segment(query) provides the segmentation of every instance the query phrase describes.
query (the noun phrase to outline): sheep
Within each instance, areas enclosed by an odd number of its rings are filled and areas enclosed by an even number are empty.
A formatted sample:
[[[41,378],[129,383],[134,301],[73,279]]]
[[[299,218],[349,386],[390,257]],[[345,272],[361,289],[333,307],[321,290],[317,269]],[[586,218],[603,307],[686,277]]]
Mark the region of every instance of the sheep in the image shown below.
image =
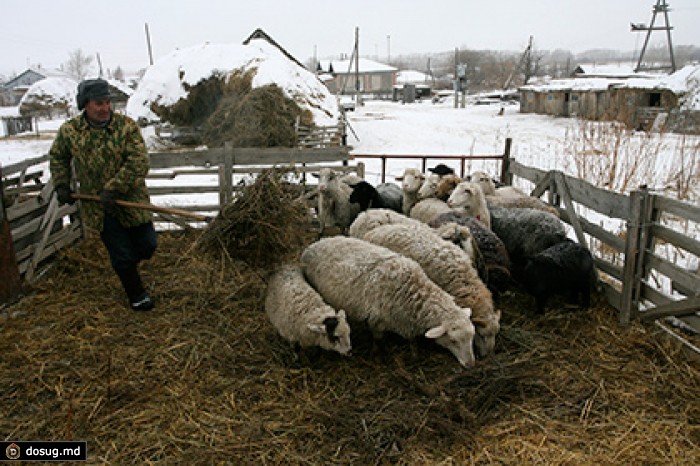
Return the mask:
[[[335,351],[345,356],[351,351],[350,331],[344,310],[336,311],[322,300],[321,296],[307,283],[300,266],[292,264],[285,264],[277,269],[272,275],[269,280],[266,293],[265,306],[266,313],[273,326],[283,338],[295,345],[296,349],[317,346],[330,351]]]
[[[420,221],[413,219],[389,209],[372,209],[360,213],[350,226],[348,230],[348,235],[357,238],[362,239],[365,233],[378,226],[386,224],[391,224],[402,223],[423,225]]]
[[[402,211],[404,215],[409,216],[411,209],[418,201],[418,192],[420,188],[425,180],[425,175],[420,170],[413,168],[409,168],[404,171],[402,176],[394,178],[401,182],[403,194],[402,207]]]
[[[457,185],[463,180],[459,177],[453,174],[449,174],[442,177],[438,182],[436,186],[435,197],[443,201],[447,201],[449,197],[454,190]]]
[[[431,174],[426,177],[423,183],[418,192],[418,199],[420,200],[427,199],[435,197],[436,187],[437,189],[437,184],[441,177],[437,174]]]
[[[441,238],[461,248],[470,258],[473,266],[476,270],[480,278],[484,283],[488,284],[488,272],[484,258],[474,237],[468,227],[454,223],[446,223],[442,225],[434,228],[434,232]]]
[[[484,224],[465,213],[455,211],[435,216],[427,225],[436,228],[454,223],[468,227],[476,243],[484,262],[487,278],[486,283],[496,300],[502,292],[506,291],[511,282],[511,264],[507,250],[502,240],[492,231],[486,228]]]
[[[500,328],[500,313],[494,310],[492,295],[481,280],[472,264],[472,259],[459,247],[449,242],[441,241],[438,235],[427,225],[390,224],[377,227],[364,235],[364,240],[377,245],[382,246],[416,261],[430,279],[452,296],[458,306],[472,309],[472,321],[476,329],[474,343],[477,354],[482,357],[492,354],[495,346],[495,337]]]
[[[490,208],[493,232],[504,242],[512,264],[511,274],[522,266],[526,258],[534,255],[555,244],[563,241],[567,237],[565,226],[559,218],[547,212],[529,208],[518,208],[514,209],[500,208]]]
[[[328,168],[322,168],[319,173],[319,180],[318,185],[319,195],[319,218],[321,225],[321,232],[322,234],[326,226],[338,226],[344,233],[360,211],[359,205],[349,203],[349,198],[352,192],[352,188],[348,184],[363,181],[357,175],[353,174],[344,175],[341,173]]]
[[[457,185],[447,201],[448,206],[465,212],[483,223],[490,229],[491,223],[490,213],[485,200],[481,187],[476,183],[468,181],[463,181]]]
[[[418,263],[411,259],[387,249],[356,238],[336,236],[324,238],[311,244],[302,252],[301,259],[302,268],[307,279],[329,305],[346,310],[349,321],[366,321],[375,338],[380,338],[385,331],[391,331],[407,339],[412,339],[422,334],[450,351],[463,367],[471,367],[476,363],[472,346],[475,332],[470,309],[458,307],[450,295],[429,279]]]
[[[559,217],[559,211],[554,207],[549,205],[538,198],[530,196],[517,188],[509,186],[496,187],[494,180],[486,173],[480,171],[476,171],[469,175],[470,180],[480,185],[485,196],[488,207],[527,208],[532,208],[549,212]]]
[[[596,287],[597,277],[593,256],[587,248],[567,238],[563,241],[556,244],[526,259],[522,275],[519,280],[529,294],[535,297],[537,314],[543,314],[548,298],[556,294],[568,294],[574,303],[580,300],[580,305],[585,309],[590,307],[590,301],[591,289]]]
[[[403,191],[396,184],[390,183],[383,183],[375,187],[365,181],[350,185],[352,192],[349,198],[350,203],[356,204],[360,204],[360,211],[365,211],[370,208],[386,208],[402,213],[402,205]]]
[[[434,218],[434,217],[443,213],[448,213],[453,211],[453,209],[449,207],[447,203],[436,198],[427,198],[420,201],[414,205],[410,212],[410,217],[425,223],[427,223]]]

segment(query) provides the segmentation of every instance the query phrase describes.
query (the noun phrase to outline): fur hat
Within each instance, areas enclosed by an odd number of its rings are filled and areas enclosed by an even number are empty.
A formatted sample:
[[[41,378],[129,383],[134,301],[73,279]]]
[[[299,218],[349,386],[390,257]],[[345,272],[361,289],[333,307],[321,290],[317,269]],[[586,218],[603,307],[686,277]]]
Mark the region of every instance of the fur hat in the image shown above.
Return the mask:
[[[78,86],[77,101],[78,109],[83,110],[89,100],[94,100],[104,98],[110,98],[112,97],[109,90],[109,84],[104,79],[89,79],[80,82]]]

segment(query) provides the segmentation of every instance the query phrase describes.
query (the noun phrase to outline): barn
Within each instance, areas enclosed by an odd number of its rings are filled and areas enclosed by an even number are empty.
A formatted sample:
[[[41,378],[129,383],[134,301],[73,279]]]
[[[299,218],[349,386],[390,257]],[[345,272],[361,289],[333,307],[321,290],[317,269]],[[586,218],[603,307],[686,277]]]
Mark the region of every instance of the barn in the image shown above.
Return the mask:
[[[645,74],[633,76],[622,73],[615,74],[609,71],[598,73],[587,73],[580,67],[575,70],[573,78],[553,80],[548,83],[528,85],[520,87],[521,113],[534,113],[568,117],[578,117],[590,120],[606,120],[618,121],[630,128],[645,130],[664,128],[683,130],[687,132],[696,132],[700,131],[697,125],[687,124],[688,118],[697,111],[683,104],[697,94],[700,75],[700,67],[696,65],[686,67],[670,75],[654,76]]]

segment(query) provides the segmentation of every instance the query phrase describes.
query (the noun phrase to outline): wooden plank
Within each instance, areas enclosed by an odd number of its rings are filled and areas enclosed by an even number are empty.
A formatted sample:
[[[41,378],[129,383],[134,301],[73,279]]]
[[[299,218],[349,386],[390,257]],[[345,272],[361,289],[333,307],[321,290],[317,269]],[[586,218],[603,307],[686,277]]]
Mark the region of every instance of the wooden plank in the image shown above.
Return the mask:
[[[623,271],[622,267],[616,265],[602,259],[596,257],[595,259],[594,257],[596,268],[605,273],[618,280],[622,280]]]
[[[48,162],[49,158],[49,154],[44,154],[44,155],[32,158],[26,159],[22,161],[7,165],[3,167],[3,172],[5,176],[8,176],[17,173],[21,172],[32,166],[47,162]]]
[[[38,263],[40,263],[64,248],[78,241],[82,236],[82,232],[79,225],[75,225],[75,227],[64,229],[50,236],[41,254],[38,256]],[[25,274],[31,263],[31,258],[19,264],[20,273]],[[30,257],[37,257],[33,255]]]
[[[699,257],[700,257],[700,241],[696,240],[676,231],[662,225],[656,223],[651,226],[652,234],[657,238],[687,251]]]
[[[51,200],[48,208],[41,222],[40,227],[44,232],[41,239],[36,246],[32,258],[25,274],[25,280],[31,283],[33,278],[34,273],[39,262],[45,246],[51,234],[52,228],[58,216],[59,205],[55,195]]]
[[[546,172],[545,176],[538,181],[533,189],[530,193],[530,196],[539,198],[543,194],[550,189],[550,185],[552,177],[552,171]]]
[[[659,318],[672,316],[676,317],[680,317],[694,314],[696,312],[700,311],[700,297],[696,296],[658,306],[654,309],[645,311],[639,315],[642,321],[651,321]]]
[[[674,286],[678,286],[682,289],[690,291],[692,295],[700,294],[700,276],[699,276],[676,265],[650,252],[647,252],[647,260],[650,266],[662,274],[666,276],[674,282]]]
[[[510,171],[515,175],[521,178],[527,179],[535,185],[539,185],[544,179],[548,177],[549,172],[539,169],[523,165],[515,160],[511,158],[510,165]]]
[[[14,243],[10,229],[9,222],[7,218],[4,203],[3,169],[0,165],[0,268],[3,272],[3,276],[0,282],[0,302],[4,303],[12,300],[20,294],[21,290],[21,284],[19,271],[17,266]]]
[[[656,195],[655,204],[658,209],[685,219],[691,220],[696,223],[700,223],[700,206],[689,204],[689,203]]]
[[[628,196],[599,188],[585,181],[571,177],[567,177],[567,185],[572,197],[576,202],[608,217],[623,219],[627,219],[630,209],[630,199]]]
[[[621,311],[622,307],[621,302],[621,294],[619,290],[618,290],[610,284],[605,282],[601,283],[603,293],[605,296],[609,304],[619,311]]]
[[[631,209],[628,215],[629,220],[627,226],[627,237],[625,248],[625,256],[622,280],[623,285],[621,295],[620,323],[624,326],[629,325],[632,316],[637,314],[637,304],[634,300],[635,290],[638,285],[634,280],[638,264],[640,231],[642,224],[642,197],[643,193],[639,191],[635,191],[631,193]]]
[[[557,191],[561,196],[567,211],[570,212],[569,218],[572,226],[577,237],[579,244],[587,248],[586,239],[580,223],[579,218],[575,210],[568,187],[567,179],[562,172],[554,171],[553,176],[557,187]]]

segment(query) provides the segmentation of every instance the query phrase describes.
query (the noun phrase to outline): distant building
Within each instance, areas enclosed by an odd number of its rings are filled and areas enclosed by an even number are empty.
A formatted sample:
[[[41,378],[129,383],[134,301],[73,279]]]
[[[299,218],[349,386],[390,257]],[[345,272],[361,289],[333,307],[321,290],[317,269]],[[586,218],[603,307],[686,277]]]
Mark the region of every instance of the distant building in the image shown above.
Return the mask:
[[[46,69],[39,67],[37,68],[29,68],[14,78],[8,81],[0,87],[0,105],[5,106],[17,106],[28,89],[35,83],[48,77],[67,77],[68,75],[62,71]]]
[[[572,116],[592,120],[620,121],[630,128],[644,130],[665,127],[685,132],[698,132],[698,127],[693,122],[700,110],[685,102],[695,102],[695,96],[700,94],[700,65],[686,67],[670,75],[633,74],[616,77],[604,77],[578,72],[579,77],[569,79],[553,80],[545,84],[520,86],[520,112],[525,113],[534,113],[568,117]]]
[[[364,95],[371,95],[378,98],[389,98],[393,92],[393,87],[396,83],[398,69],[366,58],[360,58],[356,66],[355,60],[319,60],[317,71],[318,75],[328,74],[333,78],[324,81],[331,92],[335,94],[351,95],[357,92]]]
[[[402,70],[397,73],[396,83],[393,87],[392,96],[392,101],[406,101],[411,102],[415,99],[422,100],[420,99],[431,98],[432,90],[432,84],[433,80],[431,76],[421,72],[413,70]]]

